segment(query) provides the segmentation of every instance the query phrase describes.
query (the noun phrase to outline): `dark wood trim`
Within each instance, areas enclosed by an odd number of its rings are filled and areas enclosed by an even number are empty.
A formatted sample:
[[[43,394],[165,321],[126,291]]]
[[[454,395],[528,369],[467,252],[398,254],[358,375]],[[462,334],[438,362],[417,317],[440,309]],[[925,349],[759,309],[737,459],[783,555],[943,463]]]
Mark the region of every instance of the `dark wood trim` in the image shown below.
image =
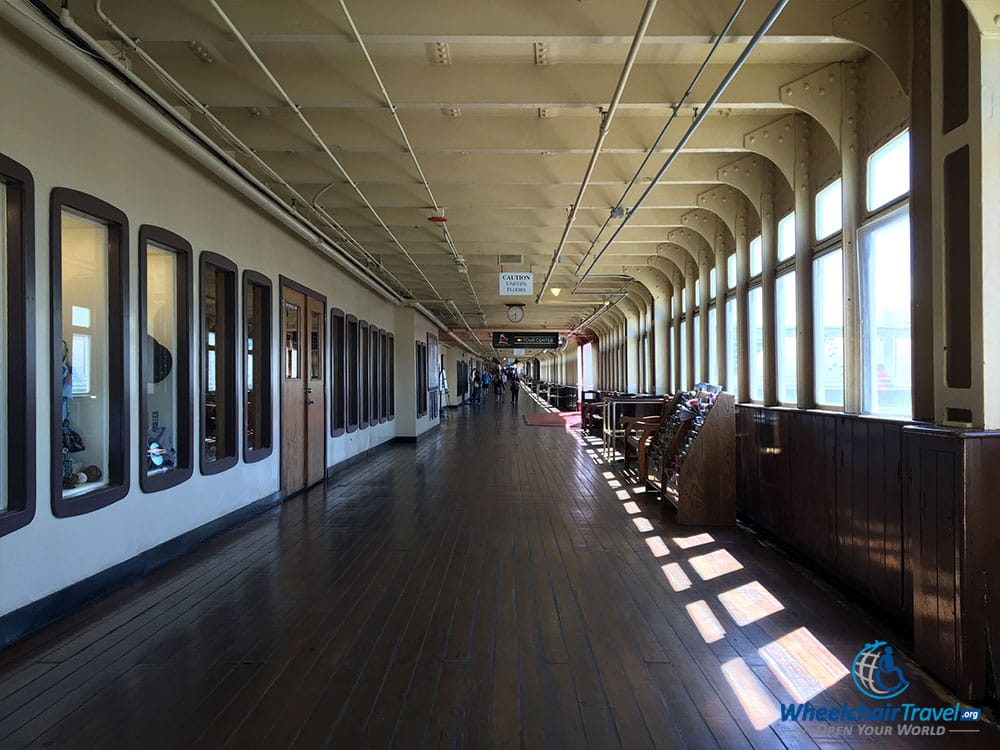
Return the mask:
[[[138,269],[139,291],[138,295],[139,337],[139,432],[137,436],[139,477],[139,484],[142,492],[151,493],[179,485],[191,477],[193,473],[192,429],[194,421],[191,377],[192,345],[191,324],[193,248],[185,239],[165,229],[149,225],[141,225],[138,236]],[[165,473],[149,476],[145,470],[146,442],[143,429],[148,411],[148,397],[145,385],[151,364],[148,360],[149,348],[145,344],[147,332],[147,258],[146,249],[149,241],[173,252],[177,257],[177,292],[176,303],[178,344],[173,363],[177,380],[177,423],[174,436],[177,461],[176,468]]]
[[[279,286],[283,286],[288,287],[305,295],[321,301],[326,308],[327,299],[326,295],[320,293],[283,275],[279,275]]]
[[[23,607],[0,617],[0,649],[74,612],[87,603],[107,595],[129,583],[139,579],[165,564],[189,553],[211,538],[239,525],[279,504],[282,498],[279,493],[273,493],[172,539]]]
[[[433,422],[430,427],[419,435],[415,436],[397,436],[392,439],[392,442],[407,444],[413,444],[418,443],[429,437],[437,430],[441,427],[441,421]]]
[[[347,381],[346,386],[346,433],[352,433],[358,430],[360,406],[360,380],[358,375],[360,342],[360,329],[358,317],[348,313],[345,317],[345,372]],[[351,335],[352,325],[354,329],[354,346],[351,345]]]
[[[242,332],[243,386],[244,402],[249,391],[249,370],[246,359],[247,316],[249,312],[247,291],[251,285],[266,289],[267,296],[266,311],[266,320],[262,321],[255,345],[263,348],[255,350],[255,356],[265,356],[267,365],[263,369],[267,379],[266,388],[260,388],[261,397],[261,411],[268,415],[264,423],[268,426],[267,445],[256,449],[250,449],[247,437],[249,431],[248,410],[244,407],[243,418],[243,463],[252,463],[266,459],[273,453],[274,435],[272,414],[273,410],[272,346],[273,332],[273,289],[271,280],[263,274],[252,270],[243,270],[243,303]]]
[[[214,475],[230,469],[237,464],[239,459],[237,417],[240,410],[237,395],[237,381],[235,373],[236,351],[237,265],[230,260],[214,252],[202,251],[200,255],[199,272],[199,295],[200,299],[199,322],[199,372],[200,388],[199,395],[201,412],[199,438],[200,474],[205,475]],[[227,357],[228,365],[224,383],[217,383],[216,393],[224,392],[229,398],[229,407],[225,425],[217,425],[217,430],[225,429],[233,447],[232,453],[209,461],[205,445],[206,434],[205,400],[207,392],[207,370],[205,360],[205,344],[207,337],[204,287],[206,273],[210,267],[226,272],[228,279],[226,293],[228,297],[224,310],[216,314],[225,316],[225,338],[216,344],[216,357],[218,362],[220,355]]]
[[[35,235],[34,181],[30,171],[18,163],[0,154],[0,179],[6,187],[7,265],[6,271],[8,307],[6,392],[0,392],[7,404],[7,424],[1,427],[9,435],[33,436],[36,428],[36,404]],[[36,510],[36,448],[34,439],[6,440],[6,456],[0,456],[8,465],[7,493],[8,509],[0,514],[0,537],[24,527],[33,521]]]
[[[359,453],[349,457],[337,463],[327,467],[326,472],[326,476],[327,480],[374,457],[379,454],[392,447],[396,440],[395,438],[388,438],[380,443]]]
[[[347,386],[346,379],[347,375],[346,352],[346,328],[345,311],[332,307],[329,311],[330,355],[330,375],[331,411],[330,416],[331,436],[336,437],[345,433],[347,421]],[[336,326],[339,331],[340,351],[338,352],[333,340],[333,333]],[[334,410],[339,404],[342,414],[342,424],[338,425]],[[339,358],[340,372],[337,371],[337,358]]]
[[[117,208],[93,196],[67,188],[53,188],[50,198],[50,282],[51,408],[50,431],[51,447],[50,490],[53,515],[62,518],[86,514],[105,507],[125,497],[129,493],[131,444],[130,438],[129,349],[129,297],[128,250],[129,228],[127,216]],[[63,208],[75,210],[105,222],[108,226],[108,375],[108,485],[68,500],[62,498],[62,411],[61,407],[62,293],[62,242],[61,221]]]

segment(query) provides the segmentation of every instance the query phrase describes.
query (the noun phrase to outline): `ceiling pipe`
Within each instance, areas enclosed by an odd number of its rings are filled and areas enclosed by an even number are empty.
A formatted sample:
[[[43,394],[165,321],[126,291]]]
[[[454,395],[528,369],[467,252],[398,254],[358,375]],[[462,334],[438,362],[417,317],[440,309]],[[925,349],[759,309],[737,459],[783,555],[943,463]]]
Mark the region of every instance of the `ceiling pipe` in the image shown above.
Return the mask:
[[[60,15],[60,23],[90,45],[100,56],[117,69],[134,85],[163,108],[164,113],[208,145],[214,153],[256,186],[270,195],[289,211],[296,214],[294,201],[309,207],[309,202],[237,136],[204,105],[192,95],[130,37],[103,11],[102,0],[94,0],[94,13],[126,47],[136,55],[191,108],[207,119],[226,141],[244,156],[252,160],[272,179],[289,192],[293,199],[293,205],[289,206],[230,156],[218,148],[216,144],[192,124],[178,118],[171,105],[141,79],[126,68],[75,22],[68,9],[68,2],[64,2]],[[408,297],[413,293],[394,274],[372,255],[324,210],[314,206],[321,219],[367,260],[370,267],[385,275]]]
[[[447,326],[442,322],[428,309],[421,303],[410,300],[405,300],[404,303],[416,310],[446,334],[474,356],[479,357],[485,356],[483,353],[475,351],[469,344],[461,339]]]
[[[648,150],[642,162],[635,172],[629,183],[597,233],[589,248],[580,261],[575,272],[577,276],[601,236],[612,220],[614,208],[620,208],[628,193],[632,189],[672,123],[673,123],[695,87],[743,8],[748,0],[740,0],[723,29],[716,38],[712,47],[707,55],[682,96],[672,108],[672,113]]]
[[[178,117],[167,103],[127,70],[69,17],[65,8],[60,23],[92,49],[85,50],[49,30],[49,20],[39,16],[35,9],[12,0],[3,0],[0,4],[0,16],[57,60],[73,70],[96,88],[222,181],[241,194],[370,289],[395,304],[400,304],[401,296],[383,281],[372,275],[354,258],[307,219],[298,215],[294,209],[240,165],[227,156],[215,143],[194,126]]]
[[[600,259],[627,224],[680,153],[715,104],[738,73],[758,44],[786,6],[790,0],[778,0],[759,28],[706,103],[647,187],[643,192],[630,213],[616,229],[602,249],[596,256],[574,290],[578,289]]]
[[[635,34],[616,88],[608,109],[603,114],[598,137],[576,199],[572,205],[565,227],[541,287],[535,299],[536,304],[540,303],[542,297],[550,281],[556,266],[561,260],[561,255],[594,170],[633,67],[640,47],[656,6],[658,0],[648,0]]]
[[[427,178],[421,166],[404,127],[398,114],[397,108],[392,100],[357,26],[344,0],[340,0],[340,5],[355,38],[374,76],[382,96],[390,111],[403,140],[406,152],[410,155],[422,183],[430,199],[436,216],[442,216],[443,212],[437,201]],[[464,264],[465,260],[458,251],[445,223],[442,227],[445,239],[456,263]],[[485,319],[485,315],[470,277],[465,273],[466,280],[472,292],[480,316]],[[464,316],[458,311],[464,323]]]
[[[617,306],[622,300],[626,298],[627,294],[623,293],[613,302],[609,302],[597,310],[583,321],[576,325],[571,334],[577,334],[582,330],[591,326],[604,315]]]
[[[225,12],[215,0],[207,0],[223,21],[229,30],[261,70],[312,136],[321,149],[334,164],[372,214],[389,237],[413,266],[425,283],[435,296],[441,296],[430,280],[381,217],[355,181],[332,152],[330,148],[302,112],[302,107],[296,104]]]

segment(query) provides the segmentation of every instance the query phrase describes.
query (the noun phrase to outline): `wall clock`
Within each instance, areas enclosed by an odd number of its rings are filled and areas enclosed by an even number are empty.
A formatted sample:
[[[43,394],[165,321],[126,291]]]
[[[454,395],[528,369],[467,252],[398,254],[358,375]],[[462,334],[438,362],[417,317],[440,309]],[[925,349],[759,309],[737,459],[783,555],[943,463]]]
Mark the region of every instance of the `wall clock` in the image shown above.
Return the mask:
[[[509,305],[507,309],[507,318],[513,323],[520,323],[524,318],[524,307],[519,305]]]

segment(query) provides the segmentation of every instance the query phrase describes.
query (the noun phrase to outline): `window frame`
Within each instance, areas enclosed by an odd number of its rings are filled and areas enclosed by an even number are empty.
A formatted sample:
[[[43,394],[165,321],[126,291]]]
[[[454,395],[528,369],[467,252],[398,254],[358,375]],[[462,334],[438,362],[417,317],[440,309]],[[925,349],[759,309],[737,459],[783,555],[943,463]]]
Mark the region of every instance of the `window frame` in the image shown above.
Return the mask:
[[[388,354],[387,331],[384,329],[379,329],[378,333],[379,349],[381,358],[380,383],[379,424],[386,423],[388,416],[388,375],[389,367]]]
[[[192,282],[191,263],[193,248],[185,239],[166,229],[150,225],[141,225],[138,234],[138,275],[139,283],[138,304],[140,353],[138,358],[139,374],[139,433],[137,437],[140,490],[145,493],[158,492],[181,484],[193,475],[192,429],[194,422],[194,401],[191,385],[192,338],[191,329]],[[178,348],[173,360],[177,375],[177,425],[174,438],[177,457],[177,468],[165,473],[149,476],[145,470],[146,441],[143,428],[148,410],[149,401],[145,386],[147,374],[151,365],[147,360],[148,349],[145,345],[147,330],[147,245],[151,242],[174,253],[177,258],[177,313],[178,341],[184,342]]]
[[[816,277],[816,262],[834,253],[841,252],[841,313],[842,317],[841,334],[843,340],[844,334],[843,314],[844,310],[844,276],[843,272],[844,254],[842,242],[842,230],[820,242],[814,250],[811,260],[812,288],[811,293],[814,310],[813,331],[813,351],[814,393],[812,397],[813,409],[836,413],[844,413],[846,397],[846,363],[842,363],[842,404],[828,404],[821,401],[817,391],[819,387],[819,368],[816,359],[818,355],[818,348],[816,338],[821,327],[817,324],[816,317],[818,313]]]
[[[329,344],[331,361],[330,379],[330,388],[331,397],[330,410],[331,438],[345,434],[348,419],[347,404],[347,344],[346,313],[338,308],[331,308],[329,312],[330,326],[330,340]],[[339,332],[340,348],[338,364],[338,352],[334,340],[334,331]],[[342,414],[342,424],[338,425],[337,415],[335,411],[339,402]]]
[[[826,243],[833,238],[840,237],[843,231],[843,182],[842,175],[838,173],[836,176],[816,191],[813,197],[813,241],[814,245],[818,246]],[[841,209],[840,224],[837,230],[822,236],[817,236],[819,229],[818,223],[819,219],[819,209],[820,195],[832,188],[836,183],[840,183],[839,193],[841,201]]]
[[[237,341],[241,339],[237,332],[236,316],[240,302],[237,298],[238,266],[223,255],[208,251],[201,251],[199,261],[199,290],[200,298],[198,327],[199,331],[198,345],[200,422],[199,427],[199,468],[201,475],[216,475],[238,465],[241,449],[238,445],[240,430],[237,425],[240,420],[238,414],[242,411],[238,394],[238,379],[236,375],[237,351]],[[209,461],[205,444],[206,435],[205,398],[207,391],[207,364],[204,360],[207,335],[205,312],[206,297],[203,292],[205,285],[205,274],[209,266],[230,273],[232,302],[225,311],[228,329],[226,333],[225,344],[230,350],[231,374],[227,376],[225,385],[232,404],[232,416],[224,427],[230,431],[234,446],[233,454]],[[216,357],[218,362],[220,346],[216,343]],[[217,381],[216,393],[221,390]]]
[[[0,179],[6,187],[6,236],[7,330],[6,392],[0,392],[0,398],[7,398],[6,431],[8,435],[33,435],[36,424],[36,362],[35,273],[35,187],[32,172],[17,162],[0,153]],[[8,508],[0,513],[0,538],[30,524],[36,513],[36,445],[34,439],[9,441],[6,445],[6,455],[0,455],[8,464],[7,486]],[[20,300],[21,304],[12,304],[12,300]]]
[[[415,396],[416,400],[415,408],[418,419],[427,415],[429,409],[427,393],[427,346],[425,342],[415,341],[416,392]]]
[[[254,463],[265,459],[272,455],[274,450],[273,389],[273,342],[274,330],[273,311],[274,305],[273,284],[270,278],[259,272],[247,269],[242,272],[242,316],[240,353],[242,365],[242,398],[240,402],[243,406],[242,454],[244,463]],[[266,421],[269,427],[268,443],[266,447],[250,450],[248,436],[249,432],[248,411],[245,407],[249,386],[250,373],[246,363],[247,343],[248,290],[251,284],[267,290],[267,318],[265,324],[265,336],[258,336],[265,349],[267,364],[265,370],[267,377],[267,388],[262,390],[264,406],[263,410],[268,414]],[[255,357],[259,355],[255,342]]]
[[[394,334],[391,332],[387,332],[388,357],[387,357],[389,365],[388,370],[389,379],[388,386],[388,392],[389,396],[387,421],[393,421],[395,417],[395,362],[394,358],[395,348]]]
[[[876,206],[869,207],[869,199],[872,187],[871,182],[871,161],[877,154],[895,140],[905,134],[909,137],[910,127],[905,127],[888,136],[868,154],[865,160],[863,173],[864,183],[864,208],[862,224],[867,224],[887,214],[891,213],[905,203],[909,203],[911,188],[892,199]],[[910,169],[910,185],[912,189],[912,163]]]
[[[359,428],[360,402],[360,381],[358,372],[359,364],[360,336],[360,322],[357,317],[352,314],[345,314],[345,377],[346,385],[345,389],[346,403],[345,417],[346,421],[345,433],[355,433]],[[350,336],[352,324],[354,326],[355,336],[355,345],[352,350]]]
[[[364,430],[370,426],[371,400],[372,391],[371,386],[371,372],[370,363],[371,359],[370,342],[370,323],[365,320],[358,320],[358,371],[359,393],[359,429]]]
[[[130,463],[132,443],[130,433],[129,325],[131,321],[129,293],[129,223],[125,212],[92,195],[71,189],[56,187],[50,194],[50,369],[51,445],[50,489],[52,512],[55,517],[64,518],[87,514],[108,506],[126,497],[130,489]],[[108,227],[107,289],[108,293],[108,484],[87,493],[66,499],[62,497],[63,456],[61,393],[62,374],[61,363],[62,339],[62,209],[74,210],[106,223]]]

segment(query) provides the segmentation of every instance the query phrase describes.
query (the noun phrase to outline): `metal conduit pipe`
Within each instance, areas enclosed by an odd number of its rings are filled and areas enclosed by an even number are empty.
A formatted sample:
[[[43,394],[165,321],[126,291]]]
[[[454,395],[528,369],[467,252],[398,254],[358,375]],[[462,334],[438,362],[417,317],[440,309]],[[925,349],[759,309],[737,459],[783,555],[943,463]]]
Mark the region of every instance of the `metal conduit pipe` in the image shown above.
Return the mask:
[[[574,334],[578,333],[582,330],[591,326],[613,308],[617,306],[627,295],[623,293],[613,302],[609,302],[593,313],[587,318],[576,326],[571,333]]]
[[[596,264],[635,214],[635,210],[639,208],[680,153],[710,111],[740,70],[750,55],[790,0],[778,0],[759,28],[706,103],[705,107],[701,110],[638,200],[630,213],[617,228],[602,249],[594,259],[585,274],[581,277],[573,291],[575,292],[591,272]]]
[[[588,186],[615,114],[634,65],[638,50],[642,42],[656,6],[658,0],[648,0],[631,45],[620,77],[608,109],[604,114],[600,128],[598,137],[576,199],[572,205],[565,227],[539,292],[535,299],[536,304],[540,302],[557,264],[560,262],[562,252],[578,211],[585,192]]]
[[[184,120],[164,118],[164,111],[170,112],[169,106],[158,96],[146,98],[125,84],[119,75],[124,74],[124,68],[81,29],[73,24],[66,26],[83,41],[92,47],[93,55],[52,32],[47,19],[39,16],[34,8],[12,0],[4,0],[0,5],[0,17],[59,61],[72,69],[97,89],[224,182],[288,228],[355,278],[387,300],[399,305],[402,297],[381,280],[375,277],[309,221],[297,215],[290,206],[237,164],[221,157],[217,145]],[[95,55],[112,69],[94,59]]]
[[[442,215],[442,210],[438,203],[427,178],[421,166],[404,127],[398,114],[397,108],[392,100],[376,66],[347,6],[345,0],[340,0],[340,5],[355,38],[374,76],[382,96],[390,111],[403,140],[406,151],[410,156],[437,215]],[[445,239],[456,261],[464,261],[457,249],[446,224],[443,229]],[[472,292],[479,314],[485,318],[478,296],[470,278],[466,276],[467,281]]]
[[[441,330],[448,334],[454,340],[475,357],[480,357],[485,356],[481,353],[476,351],[466,342],[462,340],[452,331],[445,325],[429,310],[421,303],[406,299],[405,304],[406,304],[419,312]]]
[[[748,0],[740,0],[723,29],[716,38],[711,49],[692,79],[683,95],[673,107],[671,114],[653,143],[647,151],[646,155],[617,202],[615,208],[620,208],[629,191],[633,188],[670,126],[676,119],[680,110],[686,102],[727,34]],[[612,219],[610,212],[578,265],[575,274],[579,273],[594,247]]]
[[[432,283],[381,217],[355,181],[350,175],[309,121],[302,113],[300,106],[295,103],[239,30],[215,0],[208,0],[209,4],[214,8],[229,30],[258,66],[313,137],[322,150],[338,169],[367,207],[389,237],[413,266],[435,296],[441,296]]]
[[[142,49],[137,40],[131,39],[102,9],[102,0],[95,0],[94,9],[98,18],[165,83],[190,107],[207,119],[226,141],[246,157],[252,159],[272,179],[288,191],[294,199],[308,206],[309,202],[237,136],[220,120]],[[172,107],[141,79],[126,68],[115,58],[104,50],[88,33],[76,24],[68,9],[68,0],[64,0],[59,22],[82,39],[147,95],[163,107],[165,112],[186,129],[192,131],[201,139],[208,143],[216,154],[261,189],[269,193],[285,207],[294,213],[294,208],[289,206],[230,156],[221,150],[195,126],[177,117]],[[407,295],[412,294],[406,285],[373,256],[338,223],[327,213],[313,204],[314,209],[326,223],[361,254],[371,266],[387,277]]]

